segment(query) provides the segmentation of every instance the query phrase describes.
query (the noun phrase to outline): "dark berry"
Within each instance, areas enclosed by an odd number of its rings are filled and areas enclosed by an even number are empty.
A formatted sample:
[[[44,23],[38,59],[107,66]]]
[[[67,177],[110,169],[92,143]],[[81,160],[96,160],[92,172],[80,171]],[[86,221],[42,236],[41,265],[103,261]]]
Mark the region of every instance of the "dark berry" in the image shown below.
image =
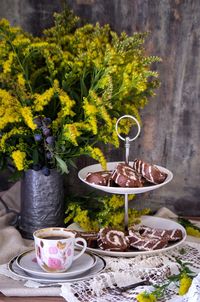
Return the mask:
[[[50,145],[53,145],[55,141],[55,138],[53,136],[49,136],[46,138],[46,142]]]
[[[33,122],[34,120],[34,122],[37,126],[39,129],[42,125],[42,118],[41,117],[38,117],[34,118]]]
[[[48,151],[47,153],[46,151],[46,158],[48,159],[52,159],[52,153]]]
[[[38,142],[42,140],[42,135],[40,134],[34,134],[34,138],[36,142]]]
[[[42,129],[43,133],[46,137],[51,135],[51,129],[47,128],[48,127],[43,127]]]
[[[51,118],[44,118],[43,121],[43,123],[47,126],[51,124]]]
[[[49,167],[48,169],[45,165],[42,169],[42,174],[46,176],[49,176],[50,174],[50,172]]]
[[[41,169],[41,165],[39,164],[33,164],[33,168],[32,166],[33,170],[38,171]]]

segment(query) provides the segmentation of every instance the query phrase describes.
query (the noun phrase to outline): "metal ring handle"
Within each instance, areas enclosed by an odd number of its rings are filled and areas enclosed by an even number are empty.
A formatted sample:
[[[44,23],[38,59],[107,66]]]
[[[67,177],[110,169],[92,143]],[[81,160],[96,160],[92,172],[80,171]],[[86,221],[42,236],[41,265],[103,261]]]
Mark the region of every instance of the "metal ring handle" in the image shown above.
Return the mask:
[[[141,129],[140,125],[137,119],[134,117],[130,115],[125,115],[123,116],[122,116],[117,120],[115,128],[116,128],[116,130],[118,137],[124,141],[127,139],[125,138],[124,138],[119,134],[118,129],[118,124],[121,119],[126,118],[130,118],[135,121],[138,127],[138,131],[136,135],[134,135],[136,136],[132,138],[128,138],[130,142],[131,141],[135,140],[139,135],[141,130]]]

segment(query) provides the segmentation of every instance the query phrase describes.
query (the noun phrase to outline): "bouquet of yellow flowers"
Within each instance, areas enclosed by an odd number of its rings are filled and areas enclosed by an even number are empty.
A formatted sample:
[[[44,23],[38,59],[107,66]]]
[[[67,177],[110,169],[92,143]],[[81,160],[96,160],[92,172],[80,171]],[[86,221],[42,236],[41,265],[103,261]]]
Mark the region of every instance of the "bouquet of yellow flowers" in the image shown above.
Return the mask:
[[[73,222],[77,223],[84,231],[98,231],[102,227],[108,227],[120,230],[124,230],[124,196],[115,194],[111,195],[99,196],[93,193],[81,197],[79,196],[67,196],[67,208],[65,213],[66,215],[64,222],[67,225]],[[149,214],[150,210],[151,209],[145,208],[141,210],[137,210],[133,208],[128,208],[129,220],[129,226],[140,223],[141,222],[140,217],[143,215]],[[131,200],[136,196],[129,194],[129,200]]]
[[[74,159],[83,154],[88,155],[101,163],[104,168],[106,164],[104,156],[96,144],[100,142],[106,144],[110,142],[117,148],[119,143],[115,128],[116,120],[123,114],[130,114],[140,118],[138,110],[147,104],[148,99],[159,85],[158,74],[150,69],[151,64],[161,60],[157,57],[146,56],[143,46],[146,33],[135,33],[130,37],[123,33],[119,35],[111,30],[108,24],[102,27],[98,24],[94,25],[88,24],[80,26],[78,17],[74,16],[71,11],[66,10],[59,14],[55,14],[55,24],[52,28],[45,30],[41,37],[34,37],[18,27],[12,27],[6,19],[0,20],[0,169],[12,165],[19,171],[30,169],[41,169],[45,175],[49,174],[52,167],[68,173],[68,164],[72,164]],[[129,126],[121,124],[121,132],[127,133]]]

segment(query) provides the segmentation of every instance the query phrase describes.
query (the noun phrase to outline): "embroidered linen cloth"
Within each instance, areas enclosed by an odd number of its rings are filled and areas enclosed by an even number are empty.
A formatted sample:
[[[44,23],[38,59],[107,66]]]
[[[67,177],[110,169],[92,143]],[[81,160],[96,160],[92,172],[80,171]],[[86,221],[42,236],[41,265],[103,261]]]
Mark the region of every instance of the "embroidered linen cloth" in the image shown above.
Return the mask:
[[[7,264],[13,257],[33,246],[33,241],[29,240],[24,240],[14,226],[10,226],[15,215],[11,213],[6,213],[5,209],[0,205],[0,276],[0,291],[7,296],[63,296],[69,302],[101,302],[136,301],[135,298],[140,291],[151,290],[152,286],[138,287],[134,290],[127,291],[121,294],[114,288],[128,285],[148,277],[152,284],[158,284],[164,282],[167,276],[178,273],[178,265],[175,258],[180,258],[182,261],[191,262],[191,269],[197,273],[200,272],[200,243],[190,242],[188,241],[179,247],[165,253],[161,253],[156,255],[139,255],[133,258],[124,258],[104,257],[107,264],[106,270],[102,273],[90,279],[72,283],[54,284],[41,284],[37,282],[21,280],[8,271]],[[200,285],[200,278],[198,275],[194,280],[187,296],[181,298],[186,300],[180,300],[181,297],[176,296],[177,288],[172,285],[167,291],[163,301],[174,301],[172,302],[200,301],[200,295],[199,291]],[[2,193],[2,197],[7,206],[11,209],[19,211],[20,199],[19,188],[20,184],[16,183],[9,191]],[[176,215],[167,209],[163,208],[157,212],[157,216],[174,219]],[[195,241],[193,237],[188,237],[188,240]],[[180,254],[180,250],[184,250],[184,254]]]

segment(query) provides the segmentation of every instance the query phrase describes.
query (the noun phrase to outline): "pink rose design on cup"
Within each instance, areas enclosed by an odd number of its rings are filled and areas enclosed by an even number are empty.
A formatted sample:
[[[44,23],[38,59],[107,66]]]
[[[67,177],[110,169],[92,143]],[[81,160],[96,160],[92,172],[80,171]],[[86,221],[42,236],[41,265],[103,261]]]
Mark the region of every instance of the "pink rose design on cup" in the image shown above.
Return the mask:
[[[87,243],[85,239],[77,237],[77,238],[71,236],[70,231],[65,228],[55,227],[47,227],[47,228],[36,230],[33,234],[35,246],[37,262],[38,264],[44,271],[52,273],[53,272],[57,273],[58,272],[64,272],[68,270],[71,266],[74,261],[83,255],[87,247]],[[83,244],[83,248],[79,251],[74,252],[76,244],[81,241]]]
[[[61,269],[62,267],[62,265],[61,260],[60,260],[56,258],[49,258],[48,261],[48,267],[54,269]]]

